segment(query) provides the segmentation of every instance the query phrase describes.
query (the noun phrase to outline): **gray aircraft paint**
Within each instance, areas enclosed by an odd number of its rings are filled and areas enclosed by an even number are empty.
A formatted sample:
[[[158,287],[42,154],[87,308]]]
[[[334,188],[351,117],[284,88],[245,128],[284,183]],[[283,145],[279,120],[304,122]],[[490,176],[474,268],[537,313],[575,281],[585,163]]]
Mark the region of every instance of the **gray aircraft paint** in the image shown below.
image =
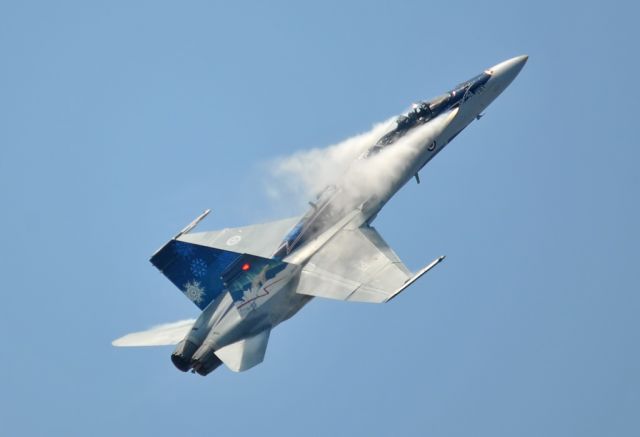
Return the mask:
[[[376,215],[393,195],[409,181],[461,131],[480,115],[493,100],[512,82],[527,61],[527,56],[519,56],[498,64],[434,100],[420,103],[413,111],[399,117],[397,123],[386,123],[392,129],[351,163],[340,177],[311,202],[311,209],[301,218],[212,232],[190,233],[207,212],[196,219],[154,255],[153,262],[191,299],[203,309],[196,321],[184,321],[125,336],[112,342],[117,346],[146,346],[178,343],[172,359],[178,368],[207,375],[223,362],[233,371],[242,371],[262,362],[271,329],[295,314],[315,296],[365,302],[387,302],[440,262],[444,257],[438,258],[413,275],[371,225]],[[363,176],[373,164],[378,171],[375,180],[366,180]],[[210,265],[221,279],[206,276]],[[202,253],[200,259],[192,253]]]

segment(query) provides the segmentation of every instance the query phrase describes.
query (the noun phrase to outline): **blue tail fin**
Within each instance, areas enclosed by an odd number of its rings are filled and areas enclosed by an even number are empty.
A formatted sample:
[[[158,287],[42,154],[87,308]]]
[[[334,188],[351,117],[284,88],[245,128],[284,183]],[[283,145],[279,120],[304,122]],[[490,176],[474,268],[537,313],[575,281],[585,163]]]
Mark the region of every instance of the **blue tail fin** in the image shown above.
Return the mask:
[[[176,240],[171,240],[151,257],[150,261],[157,268],[196,305],[202,310],[221,294],[225,288],[221,277],[226,268],[235,261],[242,257],[242,254]]]
[[[150,261],[157,268],[197,306],[203,310],[215,299],[225,291],[230,291],[235,301],[242,300],[244,291],[251,286],[255,278],[260,274],[265,275],[265,280],[271,279],[280,271],[285,268],[287,264],[275,259],[269,259],[249,254],[244,254],[177,240],[173,239],[152,256]]]

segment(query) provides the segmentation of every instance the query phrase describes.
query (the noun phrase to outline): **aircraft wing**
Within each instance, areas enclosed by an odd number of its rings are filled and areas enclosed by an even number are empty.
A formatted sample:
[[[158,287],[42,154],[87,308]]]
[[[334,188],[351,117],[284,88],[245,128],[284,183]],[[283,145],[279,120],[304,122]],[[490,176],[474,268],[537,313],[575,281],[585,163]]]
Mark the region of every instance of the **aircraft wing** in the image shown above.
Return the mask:
[[[442,256],[414,274],[407,268],[374,228],[367,226],[353,229],[344,229],[338,233],[312,257],[302,270],[297,293],[340,300],[376,303],[387,302],[444,259]]]
[[[262,224],[256,224],[243,227],[231,228],[216,231],[189,233],[185,233],[178,236],[177,240],[200,245],[238,253],[246,253],[259,256],[265,258],[270,258],[277,249],[289,230],[299,221],[300,217],[295,217]]]

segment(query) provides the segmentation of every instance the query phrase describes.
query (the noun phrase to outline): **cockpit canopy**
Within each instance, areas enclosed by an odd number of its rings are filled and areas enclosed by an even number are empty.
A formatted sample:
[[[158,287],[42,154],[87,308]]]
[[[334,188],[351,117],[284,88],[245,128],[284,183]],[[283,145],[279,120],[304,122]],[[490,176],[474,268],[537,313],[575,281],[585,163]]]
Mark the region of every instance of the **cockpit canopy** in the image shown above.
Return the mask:
[[[432,112],[436,113],[445,108],[451,99],[451,93],[446,93],[432,99],[426,103],[428,105]]]
[[[482,89],[492,75],[487,73],[483,73],[475,77],[458,85],[450,91],[427,101],[414,103],[411,110],[403,115],[399,116],[396,120],[396,127],[378,140],[379,141],[360,157],[366,158],[376,154],[385,147],[393,143],[407,133],[410,129],[423,124],[436,117],[445,111],[454,107],[460,104],[469,96]]]

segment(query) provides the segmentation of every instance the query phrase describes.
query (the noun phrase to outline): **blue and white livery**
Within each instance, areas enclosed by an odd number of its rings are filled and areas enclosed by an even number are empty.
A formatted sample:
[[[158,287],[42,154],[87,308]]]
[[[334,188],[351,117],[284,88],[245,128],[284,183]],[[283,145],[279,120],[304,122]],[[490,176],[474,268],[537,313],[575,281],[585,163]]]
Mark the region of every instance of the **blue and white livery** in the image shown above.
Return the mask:
[[[398,117],[385,134],[363,151],[340,178],[328,186],[310,202],[310,208],[303,216],[270,223],[199,233],[191,232],[209,211],[202,214],[154,254],[150,262],[202,311],[198,318],[159,326],[146,331],[126,335],[112,342],[116,346],[142,346],[177,345],[170,358],[178,369],[207,375],[223,363],[234,372],[246,370],[262,362],[271,330],[295,314],[314,297],[361,302],[379,303],[389,301],[444,259],[440,256],[418,271],[411,273],[372,225],[377,214],[392,196],[414,176],[419,183],[418,172],[475,119],[479,119],[485,109],[517,76],[527,61],[527,56],[518,56],[496,65],[436,98],[415,104],[410,111]]]

